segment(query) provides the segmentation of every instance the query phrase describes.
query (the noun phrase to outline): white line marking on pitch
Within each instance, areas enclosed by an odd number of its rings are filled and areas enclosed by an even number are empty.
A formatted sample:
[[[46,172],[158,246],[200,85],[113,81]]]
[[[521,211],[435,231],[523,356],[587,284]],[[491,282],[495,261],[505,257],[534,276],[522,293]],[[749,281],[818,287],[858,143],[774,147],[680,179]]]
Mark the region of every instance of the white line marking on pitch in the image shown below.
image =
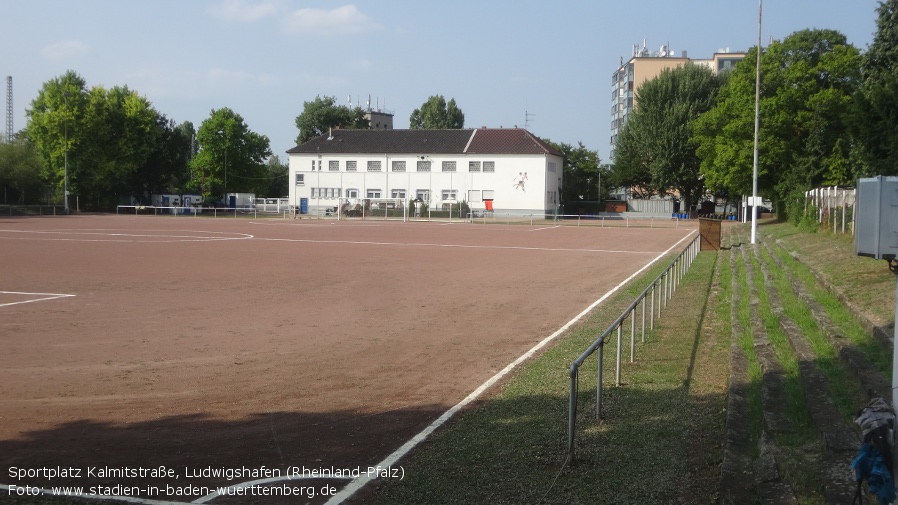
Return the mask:
[[[695,232],[690,232],[667,250],[655,257],[641,268],[605,294],[560,328],[537,344],[521,356],[485,382],[460,402],[448,410],[427,427],[387,457],[376,465],[382,468],[388,468],[392,466],[432,433],[446,422],[457,412],[465,407],[509,373],[521,363],[527,360],[537,352],[566,331],[600,304],[676,247]],[[366,474],[358,477],[352,481],[338,493],[328,500],[325,505],[337,505],[349,498],[373,479]]]
[[[41,235],[75,235],[77,238],[68,238],[52,237],[48,238],[27,236],[17,237],[4,237],[10,239],[95,242],[120,242],[129,241],[122,239],[139,238],[157,239],[144,242],[187,242],[210,241],[241,240],[255,238],[250,234],[231,232],[217,232],[193,230],[181,230],[180,233],[203,233],[207,234],[230,233],[235,236],[174,235],[147,233],[129,233],[115,232],[108,230],[66,230],[32,231],[0,229],[1,232]],[[82,238],[82,236],[114,237],[110,239],[102,238]],[[145,230],[150,233],[156,230]],[[166,232],[168,230],[158,230]]]
[[[0,294],[26,295],[35,296],[39,296],[42,298],[31,299],[22,301],[0,304],[0,307],[43,301],[77,296],[73,294],[37,293],[0,291]]]
[[[257,240],[272,241],[335,244],[362,245],[403,246],[426,247],[462,248],[473,249],[488,249],[511,250],[541,251],[552,252],[589,252],[637,254],[655,254],[655,251],[636,251],[626,250],[592,249],[583,248],[579,249],[549,248],[514,246],[498,246],[451,244],[425,243],[401,243],[369,241],[324,240],[273,238],[255,237]]]

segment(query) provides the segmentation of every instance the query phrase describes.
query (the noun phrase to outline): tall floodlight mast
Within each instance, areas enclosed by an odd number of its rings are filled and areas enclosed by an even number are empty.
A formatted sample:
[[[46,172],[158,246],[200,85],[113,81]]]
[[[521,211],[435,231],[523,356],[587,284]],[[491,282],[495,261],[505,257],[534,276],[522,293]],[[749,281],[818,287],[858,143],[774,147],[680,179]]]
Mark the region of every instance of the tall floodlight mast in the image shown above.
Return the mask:
[[[756,67],[756,81],[754,135],[753,176],[753,189],[751,206],[752,212],[751,238],[750,243],[757,244],[757,220],[758,194],[758,176],[759,154],[759,117],[760,95],[761,59],[761,38],[762,0],[759,0],[758,17],[758,41]]]
[[[12,80],[12,76],[7,76],[7,89],[6,112],[6,142],[12,142],[14,133],[13,126],[13,115]]]

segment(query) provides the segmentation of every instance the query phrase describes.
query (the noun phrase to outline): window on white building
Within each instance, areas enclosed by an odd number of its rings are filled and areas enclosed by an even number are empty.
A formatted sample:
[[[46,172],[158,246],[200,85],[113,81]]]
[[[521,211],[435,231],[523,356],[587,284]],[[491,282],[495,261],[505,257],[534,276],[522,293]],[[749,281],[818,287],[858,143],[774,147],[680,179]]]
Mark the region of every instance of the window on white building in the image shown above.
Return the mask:
[[[339,161],[337,160],[329,160],[329,171],[339,171]]]
[[[443,161],[442,164],[442,172],[455,172],[456,170],[456,161]]]
[[[357,199],[359,196],[359,190],[350,188],[345,190],[346,192],[346,197],[350,199]]]
[[[381,171],[381,161],[379,160],[369,160],[367,163],[367,171]]]
[[[481,194],[481,190],[469,190],[468,193],[468,201],[471,202],[481,202],[482,200]]]
[[[469,161],[469,172],[480,172],[481,170],[481,162],[479,161]]]
[[[430,172],[431,170],[431,163],[430,161],[426,161],[418,160],[416,166],[416,171],[419,172]]]
[[[426,189],[419,189],[417,190],[416,191],[416,197],[417,199],[422,201],[429,202],[430,200],[430,190]]]
[[[357,161],[352,160],[346,162],[346,170],[349,171],[357,171]]]
[[[340,197],[340,188],[312,188],[310,198],[322,198],[331,199]]]
[[[304,174],[296,171],[295,176],[295,185],[298,186],[303,186],[304,184]]]
[[[396,160],[392,161],[392,171],[395,172],[405,172],[406,170],[406,161],[402,160]]]
[[[483,190],[482,192],[482,196],[483,200],[494,200],[494,190]]]
[[[398,199],[405,199],[406,197],[406,190],[404,189],[392,189],[391,192],[391,198]]]
[[[495,162],[493,161],[484,161],[483,164],[483,172],[486,173],[490,173],[495,172]]]
[[[381,198],[381,190],[379,189],[368,189],[366,194],[366,198],[371,199],[377,199]]]
[[[445,189],[441,191],[442,200],[455,200],[457,195],[457,191],[453,189]]]

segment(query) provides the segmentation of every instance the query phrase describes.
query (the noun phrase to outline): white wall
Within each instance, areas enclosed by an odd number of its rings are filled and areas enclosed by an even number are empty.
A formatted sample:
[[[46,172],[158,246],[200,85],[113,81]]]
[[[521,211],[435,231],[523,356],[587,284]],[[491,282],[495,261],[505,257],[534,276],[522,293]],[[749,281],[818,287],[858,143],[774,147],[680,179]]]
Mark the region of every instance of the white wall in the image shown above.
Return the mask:
[[[342,198],[346,198],[348,189],[357,189],[361,200],[366,198],[369,190],[378,189],[382,199],[392,198],[392,189],[405,189],[407,199],[414,199],[417,190],[430,189],[431,205],[439,206],[443,190],[455,189],[457,193],[456,201],[467,201],[473,210],[484,210],[483,190],[493,190],[495,211],[551,213],[559,199],[558,190],[562,181],[562,157],[539,155],[437,155],[425,156],[431,163],[431,172],[417,172],[418,155],[320,155],[321,170],[317,170],[319,156],[311,154],[291,154],[289,158],[290,204],[298,206],[301,198],[309,198],[309,208],[338,206],[338,198],[312,198],[312,188],[336,188]],[[456,161],[456,172],[442,172],[442,161]],[[495,173],[482,172],[482,161],[495,161]],[[367,164],[368,160],[381,162],[381,170],[377,172],[368,171]],[[393,162],[402,160],[406,165],[405,173],[392,170]],[[481,161],[481,172],[469,172],[469,161]],[[346,164],[348,160],[357,161],[357,171],[346,172]],[[330,160],[339,161],[339,171],[329,171]],[[304,176],[303,186],[295,185],[297,171]],[[554,172],[547,171],[548,161],[553,161],[557,167]],[[470,189],[479,192],[479,197],[469,194]],[[520,184],[525,173],[527,178]]]

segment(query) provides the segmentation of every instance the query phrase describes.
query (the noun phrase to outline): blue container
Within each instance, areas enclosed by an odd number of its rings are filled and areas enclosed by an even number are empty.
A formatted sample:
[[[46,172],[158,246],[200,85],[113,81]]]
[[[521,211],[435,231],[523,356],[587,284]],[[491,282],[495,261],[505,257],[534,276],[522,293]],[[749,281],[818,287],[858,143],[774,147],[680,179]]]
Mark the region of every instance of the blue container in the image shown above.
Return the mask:
[[[301,198],[300,201],[300,214],[308,214],[308,206],[309,202],[308,198]]]

